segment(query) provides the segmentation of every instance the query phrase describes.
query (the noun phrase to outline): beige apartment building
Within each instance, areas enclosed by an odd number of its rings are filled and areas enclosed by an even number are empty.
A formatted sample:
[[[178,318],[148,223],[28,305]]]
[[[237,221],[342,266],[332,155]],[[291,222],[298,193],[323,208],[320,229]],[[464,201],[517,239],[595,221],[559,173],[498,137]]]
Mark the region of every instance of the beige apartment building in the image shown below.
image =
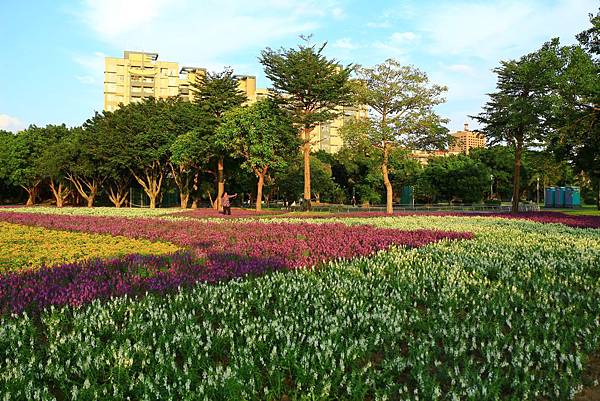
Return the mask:
[[[457,152],[462,153],[469,154],[470,149],[477,148],[481,148],[485,147],[485,137],[478,133],[469,130],[468,124],[465,122],[463,131],[458,131],[451,134],[455,140],[454,144],[448,149],[452,152]]]
[[[158,61],[158,53],[152,53],[132,51],[124,51],[123,58],[105,57],[104,90],[104,111],[114,111],[122,104],[127,104],[151,97],[162,99],[174,97],[179,97],[189,101],[193,101],[193,91],[191,87],[197,78],[206,74],[206,69],[198,67],[179,67],[178,62]],[[326,124],[319,125],[313,130],[311,144],[313,151],[323,150],[332,153],[339,151],[343,145],[343,141],[338,131],[349,118],[362,118],[368,116],[368,109],[364,107],[341,107],[342,116]],[[265,88],[256,88],[256,76],[246,75],[235,75],[241,91],[245,93],[250,104],[269,96],[269,91]]]

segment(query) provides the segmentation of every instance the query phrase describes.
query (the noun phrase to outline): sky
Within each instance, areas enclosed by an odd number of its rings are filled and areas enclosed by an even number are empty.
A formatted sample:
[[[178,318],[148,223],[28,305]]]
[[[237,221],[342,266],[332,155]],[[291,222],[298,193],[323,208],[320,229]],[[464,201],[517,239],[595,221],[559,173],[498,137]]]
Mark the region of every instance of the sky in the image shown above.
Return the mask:
[[[447,86],[446,103],[437,107],[438,113],[449,119],[448,128],[458,130],[467,122],[473,129],[478,126],[467,117],[479,113],[487,98],[486,94],[495,91],[496,76],[492,71],[503,60],[514,59],[537,49],[552,37],[560,37],[562,44],[575,43],[574,36],[589,26],[588,14],[597,12],[600,2],[596,0],[372,0],[368,1],[348,0],[89,0],[77,1],[55,0],[20,1],[0,0],[0,129],[16,131],[32,124],[40,125],[65,123],[70,126],[80,125],[103,107],[103,82],[104,56],[121,57],[125,49],[159,53],[159,60],[176,61],[179,65],[204,67],[216,72],[229,65],[237,74],[256,75],[259,87],[270,87],[257,57],[264,48],[296,47],[300,42],[299,35],[311,35],[314,43],[328,42],[324,54],[344,64],[371,66],[391,58],[425,71],[432,82]]]

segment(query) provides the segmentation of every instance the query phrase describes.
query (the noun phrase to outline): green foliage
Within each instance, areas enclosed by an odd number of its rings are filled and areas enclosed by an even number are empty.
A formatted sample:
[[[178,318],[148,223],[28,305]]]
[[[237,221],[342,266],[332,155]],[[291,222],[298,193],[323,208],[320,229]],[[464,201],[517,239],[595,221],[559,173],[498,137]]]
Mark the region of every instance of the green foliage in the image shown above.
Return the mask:
[[[268,168],[279,169],[285,168],[287,162],[297,151],[300,144],[297,133],[293,126],[290,117],[272,100],[261,100],[251,106],[234,108],[223,115],[221,126],[216,130],[215,141],[218,145],[230,152],[231,156],[243,158],[242,166],[258,176],[262,170],[265,174]]]
[[[320,160],[316,156],[311,156],[310,164],[312,183],[312,197],[314,200],[318,194],[321,202],[341,202],[345,200],[345,194],[338,184],[333,179],[331,165]],[[294,158],[288,162],[285,168],[274,173],[276,185],[280,194],[291,203],[300,199],[303,193],[303,184],[302,180],[303,174],[303,161],[300,155],[296,155]]]
[[[562,59],[564,66],[554,90],[559,97],[559,102],[553,110],[553,115],[551,121],[553,128],[549,147],[555,153],[557,157],[570,160],[578,173],[582,172],[590,178],[598,194],[600,192],[600,43],[598,38],[600,30],[600,12],[597,16],[590,15],[590,20],[592,27],[577,36],[581,46],[572,46],[559,49],[558,54]],[[600,210],[600,194],[596,199]]]
[[[313,129],[317,124],[329,121],[338,116],[339,112],[335,110],[338,106],[351,104],[353,99],[353,87],[348,81],[353,69],[352,66],[342,66],[336,60],[327,58],[323,53],[326,43],[318,47],[309,43],[307,38],[305,44],[294,48],[274,50],[270,48],[263,50],[259,59],[265,70],[265,75],[273,84],[273,90],[278,100],[291,114],[294,122],[297,126],[307,129]]]
[[[73,153],[76,149],[73,143],[74,135],[74,131],[69,129],[64,125],[57,126],[49,125],[41,129],[46,140],[47,141],[39,158],[36,163],[37,169],[42,177],[47,179],[61,181],[65,180],[68,169],[73,163]]]
[[[502,61],[500,66],[494,70],[498,77],[496,92],[489,95],[490,99],[484,107],[482,112],[473,118],[482,123],[484,132],[491,144],[506,142],[515,148],[513,194],[513,212],[517,212],[521,193],[520,174],[522,151],[531,146],[538,146],[546,141],[549,128],[547,123],[551,118],[551,111],[556,107],[560,97],[551,89],[556,85],[563,63],[559,55],[559,39],[554,39],[543,45],[541,49],[523,56],[519,60]]]
[[[446,129],[440,125],[446,121],[438,116],[432,108],[445,101],[442,95],[448,88],[430,83],[426,74],[415,67],[409,66],[403,66],[395,60],[389,59],[384,62],[371,68],[357,67],[358,80],[364,84],[359,87],[358,102],[369,106],[372,110],[370,124],[359,122],[362,127],[356,130],[354,126],[346,130],[346,138],[355,135],[364,137],[356,140],[366,140],[374,146],[382,147],[386,144],[424,150],[445,148],[449,140]]]
[[[48,145],[49,140],[45,135],[44,129],[31,124],[31,126],[17,133],[7,148],[7,165],[6,169],[10,183],[25,188],[31,188],[39,185],[43,177],[43,172],[39,170],[39,162],[44,151]]]
[[[198,77],[191,87],[194,92],[194,103],[198,105],[203,112],[214,117],[217,123],[225,112],[242,104],[247,100],[245,94],[240,90],[232,69],[227,68],[221,72],[206,72],[206,74]]]
[[[490,170],[481,163],[464,155],[454,155],[446,157],[431,158],[419,177],[417,188],[420,196],[435,201],[446,200],[452,202],[457,201],[467,203],[476,203],[482,201],[490,182]]]

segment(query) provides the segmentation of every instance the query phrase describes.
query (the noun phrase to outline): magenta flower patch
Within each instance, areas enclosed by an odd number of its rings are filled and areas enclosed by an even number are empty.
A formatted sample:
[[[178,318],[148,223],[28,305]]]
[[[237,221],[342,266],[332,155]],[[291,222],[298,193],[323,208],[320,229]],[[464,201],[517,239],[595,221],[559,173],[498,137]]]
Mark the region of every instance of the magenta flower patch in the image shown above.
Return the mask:
[[[348,226],[340,223],[320,224],[299,224],[281,223],[277,224],[191,221],[168,221],[153,219],[128,219],[109,217],[91,217],[12,213],[0,213],[0,220],[14,223],[81,232],[100,233],[153,240],[169,241],[185,247],[188,251],[165,257],[132,255],[124,258],[105,261],[97,260],[51,267],[0,276],[0,309],[2,313],[40,310],[50,305],[82,305],[98,298],[103,299],[115,296],[142,294],[146,292],[162,293],[202,281],[211,283],[249,275],[259,275],[272,271],[311,267],[333,259],[366,256],[394,245],[417,247],[443,239],[471,239],[473,234],[467,233],[434,231],[430,230],[405,231],[364,226]]]

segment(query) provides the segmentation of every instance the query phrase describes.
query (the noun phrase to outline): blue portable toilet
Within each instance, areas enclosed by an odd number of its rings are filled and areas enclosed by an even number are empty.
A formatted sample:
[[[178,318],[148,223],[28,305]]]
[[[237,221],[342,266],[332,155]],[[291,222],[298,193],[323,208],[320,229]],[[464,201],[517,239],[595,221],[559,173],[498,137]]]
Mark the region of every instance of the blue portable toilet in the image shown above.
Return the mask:
[[[556,187],[555,196],[555,205],[553,205],[557,208],[560,208],[564,207],[565,195],[565,187]]]
[[[544,197],[545,202],[545,206],[546,208],[550,208],[554,207],[555,203],[555,188],[553,187],[547,187],[545,190],[545,199]]]
[[[564,203],[564,207],[571,208],[573,207],[573,188],[571,187],[565,187]]]
[[[577,208],[581,207],[581,203],[580,188],[578,187],[572,187],[572,207]]]

